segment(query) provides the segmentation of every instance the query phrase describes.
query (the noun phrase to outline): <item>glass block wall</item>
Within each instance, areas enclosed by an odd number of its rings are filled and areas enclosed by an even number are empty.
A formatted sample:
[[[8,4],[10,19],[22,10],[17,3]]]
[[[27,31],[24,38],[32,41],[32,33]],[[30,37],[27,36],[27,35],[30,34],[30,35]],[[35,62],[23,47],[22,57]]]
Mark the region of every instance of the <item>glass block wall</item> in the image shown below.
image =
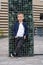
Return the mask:
[[[23,12],[25,16],[25,20],[27,23],[29,28],[28,31],[29,29],[28,38],[24,43],[21,49],[20,50],[19,55],[24,56],[33,56],[34,51],[34,47],[32,46],[34,46],[33,33],[33,22],[32,9],[32,0],[9,0],[9,56],[12,52],[13,50],[14,52],[16,45],[15,47],[14,39],[13,30],[13,26],[16,20],[17,20],[17,16],[16,18],[18,12]]]

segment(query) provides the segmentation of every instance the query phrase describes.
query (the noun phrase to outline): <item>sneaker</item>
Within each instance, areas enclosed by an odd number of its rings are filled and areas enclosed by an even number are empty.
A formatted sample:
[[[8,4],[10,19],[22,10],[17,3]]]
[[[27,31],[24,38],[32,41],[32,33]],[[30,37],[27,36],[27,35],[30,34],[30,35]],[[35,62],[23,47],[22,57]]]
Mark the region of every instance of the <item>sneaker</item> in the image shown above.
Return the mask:
[[[9,57],[13,57],[12,52],[9,56]]]
[[[16,52],[14,52],[14,55],[16,55]]]
[[[16,53],[14,51],[11,55],[11,57],[16,57]]]

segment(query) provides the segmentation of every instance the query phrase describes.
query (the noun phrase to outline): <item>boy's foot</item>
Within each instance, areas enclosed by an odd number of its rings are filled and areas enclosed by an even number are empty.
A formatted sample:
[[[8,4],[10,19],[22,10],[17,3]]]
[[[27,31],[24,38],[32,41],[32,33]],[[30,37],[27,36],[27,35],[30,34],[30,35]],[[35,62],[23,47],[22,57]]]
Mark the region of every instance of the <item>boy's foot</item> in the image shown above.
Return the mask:
[[[8,56],[11,57],[19,57],[17,53],[16,55],[15,51],[14,53],[12,53]]]
[[[13,57],[13,56],[12,52],[9,56],[9,57]]]
[[[11,57],[15,57],[16,55],[16,53],[12,53],[8,56]]]
[[[15,58],[16,56],[16,52],[13,52],[12,54]]]
[[[16,55],[16,52],[12,53],[15,55]]]

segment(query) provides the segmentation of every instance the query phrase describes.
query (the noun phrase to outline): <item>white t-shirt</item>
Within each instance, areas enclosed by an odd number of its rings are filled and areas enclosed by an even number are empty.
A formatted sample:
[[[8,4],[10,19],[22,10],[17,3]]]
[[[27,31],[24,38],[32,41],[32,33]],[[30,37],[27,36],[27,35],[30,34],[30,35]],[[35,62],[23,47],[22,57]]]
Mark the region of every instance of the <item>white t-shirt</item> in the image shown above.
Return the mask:
[[[22,21],[19,25],[18,31],[16,37],[23,37],[24,33],[24,27]]]

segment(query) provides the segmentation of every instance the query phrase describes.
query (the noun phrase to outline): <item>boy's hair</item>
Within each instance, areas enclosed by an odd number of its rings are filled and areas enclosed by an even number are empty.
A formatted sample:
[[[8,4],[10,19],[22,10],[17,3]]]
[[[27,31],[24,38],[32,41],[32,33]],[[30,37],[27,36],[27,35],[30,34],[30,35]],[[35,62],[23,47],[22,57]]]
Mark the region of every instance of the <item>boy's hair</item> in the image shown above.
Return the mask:
[[[17,16],[21,14],[24,16],[25,15],[21,12],[20,12],[16,14],[18,15]]]

